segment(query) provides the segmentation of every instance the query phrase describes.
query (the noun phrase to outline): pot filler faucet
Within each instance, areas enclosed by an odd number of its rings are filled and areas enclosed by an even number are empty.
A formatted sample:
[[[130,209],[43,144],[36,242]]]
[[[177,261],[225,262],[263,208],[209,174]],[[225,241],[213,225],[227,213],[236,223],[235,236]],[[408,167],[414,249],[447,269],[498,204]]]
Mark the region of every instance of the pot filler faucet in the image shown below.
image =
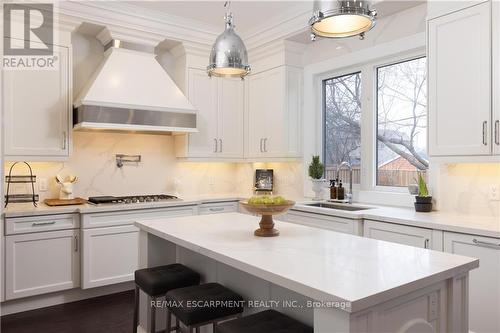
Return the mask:
[[[346,195],[349,204],[352,204],[353,190],[352,192],[353,178],[353,171],[352,167],[350,163],[346,161],[344,161],[338,166],[336,174],[336,178],[339,179],[339,175],[340,171],[343,167],[347,167],[349,171],[349,193],[347,194]]]

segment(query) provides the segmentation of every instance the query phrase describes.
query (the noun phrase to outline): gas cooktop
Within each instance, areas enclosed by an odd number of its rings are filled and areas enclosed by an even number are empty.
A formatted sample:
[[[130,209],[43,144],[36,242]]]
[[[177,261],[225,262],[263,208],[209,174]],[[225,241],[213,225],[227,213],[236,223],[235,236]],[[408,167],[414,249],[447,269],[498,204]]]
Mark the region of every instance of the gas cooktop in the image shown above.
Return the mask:
[[[156,202],[161,202],[165,201],[182,200],[175,196],[163,194],[157,195],[148,195],[126,196],[119,197],[111,196],[103,196],[89,197],[88,200],[90,203],[97,204],[129,204],[133,203]]]

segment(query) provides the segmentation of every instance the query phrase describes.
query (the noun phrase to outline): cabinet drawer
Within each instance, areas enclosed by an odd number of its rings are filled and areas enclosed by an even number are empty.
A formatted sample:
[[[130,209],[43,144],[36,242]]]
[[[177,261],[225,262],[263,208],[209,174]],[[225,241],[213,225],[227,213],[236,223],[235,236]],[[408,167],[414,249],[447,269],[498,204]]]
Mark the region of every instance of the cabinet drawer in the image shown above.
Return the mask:
[[[360,235],[361,226],[362,222],[358,220],[344,218],[326,215],[317,214],[292,210],[283,217],[284,218],[278,217],[288,222],[329,230],[356,235]]]
[[[140,220],[159,218],[165,218],[196,215],[197,211],[197,206],[179,206],[177,207],[173,207],[161,209],[130,210],[126,211],[82,214],[82,228],[88,228],[103,227],[123,225],[131,225]]]
[[[79,214],[61,214],[59,215],[53,215],[35,216],[25,217],[5,218],[5,231],[6,235],[37,232],[57,230],[72,229],[79,228]]]
[[[432,230],[423,228],[394,224],[392,223],[381,222],[369,220],[365,220],[364,225],[364,237],[385,241],[422,248],[433,249],[433,234]]]
[[[218,203],[211,203],[201,204],[199,207],[199,214],[212,214],[221,213],[236,212],[238,209],[238,203],[236,202],[220,202]]]

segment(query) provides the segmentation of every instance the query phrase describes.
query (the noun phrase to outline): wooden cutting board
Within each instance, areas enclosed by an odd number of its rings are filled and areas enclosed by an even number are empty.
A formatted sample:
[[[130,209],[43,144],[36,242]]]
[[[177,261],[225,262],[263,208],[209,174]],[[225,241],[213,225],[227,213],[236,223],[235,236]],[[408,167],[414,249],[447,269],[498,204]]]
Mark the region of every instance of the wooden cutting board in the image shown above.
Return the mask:
[[[78,205],[87,203],[87,200],[86,200],[82,198],[76,198],[74,199],[46,199],[45,198],[44,203],[49,206],[59,206],[74,205]]]

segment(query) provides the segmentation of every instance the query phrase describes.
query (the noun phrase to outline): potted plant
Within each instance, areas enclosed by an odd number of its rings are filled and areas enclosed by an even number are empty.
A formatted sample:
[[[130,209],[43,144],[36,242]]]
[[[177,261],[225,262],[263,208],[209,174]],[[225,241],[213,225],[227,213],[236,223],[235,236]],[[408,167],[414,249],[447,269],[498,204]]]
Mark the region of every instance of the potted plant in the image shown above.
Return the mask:
[[[325,179],[323,179],[324,165],[320,161],[320,156],[313,156],[312,161],[309,167],[308,171],[312,181],[312,188],[315,194],[314,200],[322,200],[322,193],[326,183]]]
[[[431,212],[432,210],[432,197],[429,193],[427,186],[427,185],[421,172],[419,172],[418,175],[418,194],[419,195],[415,196],[416,202],[414,203],[415,209],[418,212]]]

